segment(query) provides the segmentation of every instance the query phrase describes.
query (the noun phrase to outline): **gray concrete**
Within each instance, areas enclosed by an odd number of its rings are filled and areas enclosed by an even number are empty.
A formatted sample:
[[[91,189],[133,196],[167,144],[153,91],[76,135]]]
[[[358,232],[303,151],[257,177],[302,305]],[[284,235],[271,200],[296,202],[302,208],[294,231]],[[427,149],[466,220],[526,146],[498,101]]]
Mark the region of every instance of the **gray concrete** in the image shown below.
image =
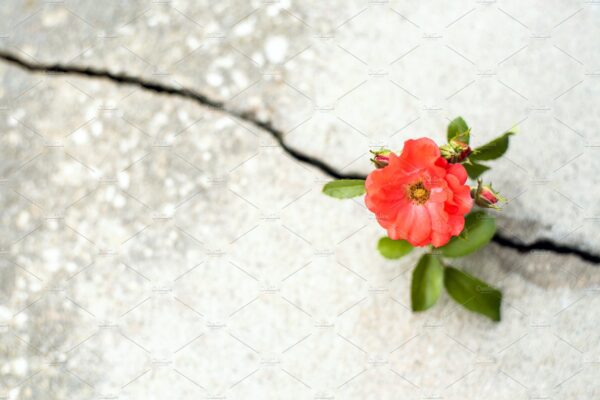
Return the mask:
[[[319,190],[328,177],[286,155],[266,132],[188,101],[105,80],[31,73],[0,62],[1,219],[0,260],[0,398],[275,398],[542,398],[573,399],[598,397],[600,335],[597,331],[599,269],[574,257],[541,252],[525,255],[494,245],[455,264],[504,289],[503,321],[496,325],[457,307],[445,294],[433,311],[416,315],[409,311],[410,272],[419,254],[394,262],[382,260],[373,247],[382,232],[360,199],[343,202],[324,197]],[[514,1],[423,4],[400,2],[227,2],[113,3],[79,2],[49,3],[7,1],[0,4],[0,48],[32,61],[90,66],[198,90],[236,110],[250,111],[286,132],[286,142],[347,171],[369,172],[368,148],[383,145],[399,148],[408,137],[429,136],[442,141],[447,120],[461,113],[472,126],[476,145],[518,124],[519,131],[508,153],[487,177],[511,199],[499,221],[503,234],[525,241],[546,238],[598,253],[598,127],[599,9],[594,3],[567,2],[526,5]]]

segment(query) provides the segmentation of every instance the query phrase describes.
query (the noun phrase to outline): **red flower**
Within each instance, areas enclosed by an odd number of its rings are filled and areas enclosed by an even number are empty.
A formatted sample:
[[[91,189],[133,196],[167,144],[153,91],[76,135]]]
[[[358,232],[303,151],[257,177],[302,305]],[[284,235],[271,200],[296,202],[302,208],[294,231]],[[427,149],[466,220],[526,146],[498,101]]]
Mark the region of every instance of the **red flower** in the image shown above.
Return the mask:
[[[452,236],[458,236],[464,228],[464,215],[470,211],[473,204],[469,186],[465,185],[467,174],[465,168],[459,164],[449,164],[440,154],[440,149],[431,139],[423,138],[415,140],[407,140],[400,156],[390,153],[388,166],[372,171],[366,179],[366,206],[374,213],[380,225],[387,230],[389,237],[396,240],[403,239],[415,246],[424,246],[430,244],[436,247],[446,244]]]

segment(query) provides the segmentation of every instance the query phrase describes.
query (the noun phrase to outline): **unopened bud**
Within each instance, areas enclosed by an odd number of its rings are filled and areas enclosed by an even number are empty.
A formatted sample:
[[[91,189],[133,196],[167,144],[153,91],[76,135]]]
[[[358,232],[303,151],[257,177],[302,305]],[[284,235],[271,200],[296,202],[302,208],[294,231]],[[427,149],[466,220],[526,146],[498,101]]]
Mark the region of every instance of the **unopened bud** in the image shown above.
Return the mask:
[[[498,192],[493,189],[491,185],[483,185],[481,180],[478,180],[478,184],[477,188],[471,188],[471,195],[477,205],[483,208],[489,208],[500,209],[497,203],[507,201]]]
[[[472,152],[472,150],[468,144],[454,139],[447,144],[440,147],[440,151],[443,158],[444,158],[450,163],[459,163],[465,160]]]
[[[382,168],[386,167],[389,163],[389,155],[391,154],[391,150],[384,149],[382,150],[375,151],[371,150],[371,153],[374,155],[371,159],[376,168]]]

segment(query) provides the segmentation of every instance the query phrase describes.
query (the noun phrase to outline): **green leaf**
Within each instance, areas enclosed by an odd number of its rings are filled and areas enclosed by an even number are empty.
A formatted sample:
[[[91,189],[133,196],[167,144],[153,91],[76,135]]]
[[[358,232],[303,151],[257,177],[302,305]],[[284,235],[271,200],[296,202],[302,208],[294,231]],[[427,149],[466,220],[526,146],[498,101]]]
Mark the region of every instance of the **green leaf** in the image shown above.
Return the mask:
[[[465,168],[469,177],[472,179],[476,179],[486,171],[490,169],[488,166],[474,162],[471,161],[471,163],[464,163],[462,164]]]
[[[453,267],[446,267],[444,272],[444,286],[451,297],[457,302],[469,310],[486,316],[494,321],[500,321],[501,317],[500,308],[502,299],[502,295],[501,291],[474,277]]]
[[[340,199],[346,199],[356,197],[362,195],[366,192],[365,185],[365,181],[361,179],[342,179],[330,182],[324,185],[322,192],[329,196]]]
[[[408,254],[413,250],[413,246],[405,240],[394,240],[387,237],[382,237],[378,242],[377,247],[379,251],[385,258],[392,259],[398,259]]]
[[[411,290],[411,302],[413,311],[422,311],[427,309],[434,305],[440,296],[443,285],[444,268],[437,257],[431,254],[426,254],[422,256],[413,272]]]
[[[448,141],[455,139],[468,144],[469,142],[469,136],[470,130],[467,124],[462,117],[458,117],[453,120],[449,123],[447,130],[447,137]]]
[[[483,212],[479,211],[470,214],[466,217],[464,230],[459,237],[454,237],[445,245],[437,249],[446,257],[461,257],[473,253],[488,243],[492,238],[496,231],[496,225],[495,218],[489,216]]]
[[[471,159],[476,160],[491,160],[496,159],[500,157],[507,151],[509,144],[509,137],[515,133],[512,132],[508,132],[488,143],[480,147],[476,148],[470,156]]]

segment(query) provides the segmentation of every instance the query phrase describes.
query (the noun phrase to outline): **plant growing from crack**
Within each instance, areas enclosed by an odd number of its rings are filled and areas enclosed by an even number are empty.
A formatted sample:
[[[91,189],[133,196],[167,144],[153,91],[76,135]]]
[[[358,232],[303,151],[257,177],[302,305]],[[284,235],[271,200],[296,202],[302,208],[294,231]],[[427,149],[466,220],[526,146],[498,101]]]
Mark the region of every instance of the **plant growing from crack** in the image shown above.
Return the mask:
[[[411,294],[411,305],[414,312],[427,310],[437,303],[444,287],[450,297],[468,310],[484,315],[494,321],[500,321],[502,295],[501,291],[475,277],[448,264],[446,260],[466,256],[479,250],[491,241],[496,231],[496,222],[494,217],[482,210],[473,211],[474,206],[484,209],[500,210],[499,203],[506,200],[489,185],[485,185],[479,177],[490,168],[481,162],[498,159],[507,151],[510,137],[514,133],[509,131],[490,142],[473,150],[470,146],[471,130],[461,116],[450,122],[447,129],[447,143],[439,147],[428,137],[405,141],[403,150],[399,154],[387,149],[373,151],[372,161],[376,168],[366,179],[341,179],[327,183],[322,190],[326,195],[340,199],[348,199],[366,194],[365,201],[367,207],[374,213],[379,224],[387,230],[387,236],[378,240],[377,249],[387,259],[398,259],[408,254],[416,247],[425,247],[429,250],[422,255],[412,273]],[[471,187],[466,184],[467,176],[477,181],[476,186]]]
[[[132,85],[151,92],[164,94],[190,100],[201,106],[223,112],[248,123],[267,132],[274,137],[283,150],[293,158],[316,168],[336,179],[364,179],[356,174],[346,174],[336,169],[325,161],[306,153],[287,144],[284,140],[284,132],[274,127],[270,121],[259,121],[250,113],[236,111],[227,108],[225,104],[191,88],[177,86],[170,86],[163,83],[124,73],[120,74],[89,66],[83,66],[68,64],[32,62],[21,57],[18,54],[0,50],[0,61],[6,62],[33,73],[45,73],[49,76],[68,75],[86,77],[92,79],[105,79],[119,85]],[[595,253],[566,244],[558,243],[548,239],[541,239],[528,243],[521,242],[497,232],[492,240],[498,245],[524,253],[535,251],[546,251],[562,255],[574,255],[585,261],[595,264],[600,264],[600,254]],[[465,168],[474,170],[481,169],[485,170],[489,168],[476,162],[469,164],[465,164]]]

